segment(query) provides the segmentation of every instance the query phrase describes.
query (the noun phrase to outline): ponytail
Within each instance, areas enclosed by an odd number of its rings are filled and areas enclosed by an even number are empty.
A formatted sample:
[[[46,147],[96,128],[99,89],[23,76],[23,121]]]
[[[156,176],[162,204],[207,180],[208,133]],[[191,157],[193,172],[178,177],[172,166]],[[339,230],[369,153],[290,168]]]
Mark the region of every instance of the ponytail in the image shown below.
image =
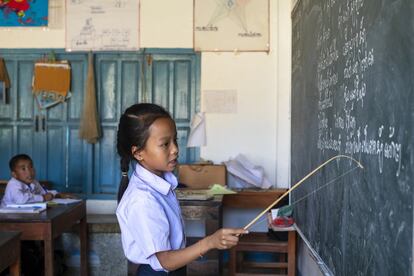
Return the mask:
[[[123,195],[128,186],[129,182],[128,173],[128,169],[130,161],[128,157],[122,157],[120,161],[121,167],[121,171],[122,175],[120,183],[118,190],[117,200],[118,204],[122,198]]]
[[[130,159],[128,152],[124,145],[128,145],[124,132],[125,132],[126,119],[126,115],[122,115],[120,121],[117,133],[117,151],[121,158],[120,159],[120,167],[122,176],[121,177],[120,183],[118,188],[117,201],[118,205],[123,195],[128,186],[129,182],[128,174]]]

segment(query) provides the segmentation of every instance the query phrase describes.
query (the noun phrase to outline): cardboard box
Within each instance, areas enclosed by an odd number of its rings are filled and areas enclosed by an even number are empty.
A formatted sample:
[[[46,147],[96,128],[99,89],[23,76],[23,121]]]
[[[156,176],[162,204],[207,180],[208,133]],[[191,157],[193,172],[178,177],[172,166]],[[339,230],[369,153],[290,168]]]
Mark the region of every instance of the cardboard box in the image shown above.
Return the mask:
[[[206,189],[210,186],[214,184],[226,185],[226,165],[193,164],[183,164],[178,166],[178,179],[179,183],[185,184],[188,188],[197,189]]]

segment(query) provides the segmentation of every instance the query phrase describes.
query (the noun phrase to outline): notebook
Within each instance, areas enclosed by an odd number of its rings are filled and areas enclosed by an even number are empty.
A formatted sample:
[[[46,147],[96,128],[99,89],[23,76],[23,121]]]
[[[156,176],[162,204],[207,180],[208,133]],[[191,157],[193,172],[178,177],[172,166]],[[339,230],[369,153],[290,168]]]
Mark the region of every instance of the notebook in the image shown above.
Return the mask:
[[[7,204],[7,207],[16,208],[25,208],[36,207],[45,208],[47,207],[47,203],[45,202],[36,202],[34,203],[17,204]]]
[[[65,198],[54,198],[54,199],[49,202],[49,203],[54,204],[63,204],[65,205],[74,203],[82,201],[82,199]]]
[[[47,209],[45,205],[44,207],[0,207],[0,213],[40,213],[46,210]]]

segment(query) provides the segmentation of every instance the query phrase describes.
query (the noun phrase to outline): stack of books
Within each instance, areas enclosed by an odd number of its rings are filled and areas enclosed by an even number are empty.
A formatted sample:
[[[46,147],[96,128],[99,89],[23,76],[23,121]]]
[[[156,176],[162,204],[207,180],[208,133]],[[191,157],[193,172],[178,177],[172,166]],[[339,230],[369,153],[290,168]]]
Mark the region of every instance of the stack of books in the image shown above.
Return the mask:
[[[176,195],[178,200],[208,200],[213,198],[214,196],[209,193],[209,190],[205,189],[189,189],[183,188],[185,189],[176,189]]]
[[[27,204],[8,204],[8,205],[4,207],[0,207],[0,213],[40,213],[46,210],[47,208],[47,204],[45,203],[29,203]]]

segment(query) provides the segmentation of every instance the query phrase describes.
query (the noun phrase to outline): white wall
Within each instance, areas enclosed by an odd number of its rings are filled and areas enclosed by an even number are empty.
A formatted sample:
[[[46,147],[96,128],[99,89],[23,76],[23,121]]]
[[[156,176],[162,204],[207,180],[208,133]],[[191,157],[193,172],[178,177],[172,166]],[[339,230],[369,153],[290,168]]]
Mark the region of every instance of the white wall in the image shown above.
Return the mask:
[[[290,95],[291,24],[290,19],[291,1],[283,0],[270,0],[270,53],[202,53],[201,90],[236,90],[238,98],[237,114],[206,114],[207,122],[207,145],[201,148],[201,157],[218,163],[233,158],[239,153],[246,155],[253,163],[263,166],[268,177],[278,187],[288,187],[290,176]],[[141,6],[142,10],[141,25],[141,39],[142,47],[149,47],[192,48],[193,0],[170,1],[160,0],[143,0]],[[161,5],[165,6],[163,11],[158,10]]]
[[[270,53],[202,53],[202,71],[201,90],[229,89],[236,90],[238,94],[237,114],[207,114],[207,145],[201,149],[201,157],[218,162],[225,161],[241,152],[254,163],[263,166],[268,177],[278,187],[288,187],[289,180],[290,128],[289,108],[290,100],[290,1],[282,0],[270,0]]]
[[[222,162],[234,157],[239,153],[245,154],[253,163],[263,166],[268,177],[277,187],[288,187],[289,182],[290,142],[290,57],[291,25],[290,21],[291,1],[285,0],[270,0],[270,53],[202,53],[201,90],[220,89],[232,89],[238,91],[237,114],[207,114],[207,146],[201,148],[201,157],[218,162]],[[193,0],[141,0],[141,32],[140,39],[142,48],[192,48],[193,8]],[[50,24],[48,28],[0,28],[0,48],[65,48],[65,7],[64,0],[49,0]]]

